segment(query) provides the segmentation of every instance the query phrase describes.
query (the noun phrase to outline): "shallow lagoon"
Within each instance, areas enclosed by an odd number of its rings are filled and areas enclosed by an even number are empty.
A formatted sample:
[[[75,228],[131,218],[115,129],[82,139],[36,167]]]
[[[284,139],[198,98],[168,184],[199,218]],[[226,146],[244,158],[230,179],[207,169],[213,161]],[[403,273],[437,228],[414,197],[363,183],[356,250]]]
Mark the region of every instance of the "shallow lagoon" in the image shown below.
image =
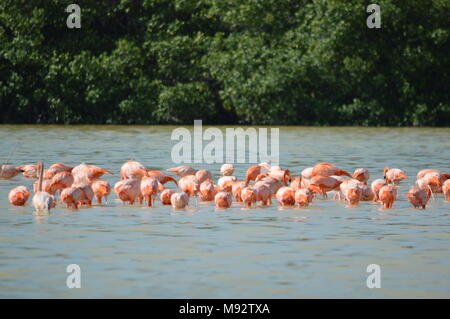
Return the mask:
[[[345,203],[328,200],[316,200],[311,208],[279,210],[276,206],[247,210],[236,204],[230,210],[215,210],[213,205],[193,202],[187,211],[174,211],[158,202],[154,208],[123,206],[112,193],[107,206],[72,211],[58,206],[49,216],[34,216],[32,207],[14,208],[8,204],[7,195],[12,186],[33,184],[20,175],[13,179],[0,181],[0,297],[24,298],[117,297],[183,298],[240,298],[367,297],[371,298],[398,297],[450,297],[450,203],[445,203],[441,194],[425,211],[412,209],[402,194],[391,211],[381,211],[378,206],[367,202],[354,209],[345,208]],[[450,172],[450,130],[445,128],[323,128],[288,127],[280,129],[280,164],[298,175],[302,169],[322,161],[329,161],[351,172],[358,167],[367,167],[371,173],[371,180],[381,177],[384,166],[403,168],[410,177],[401,184],[400,193],[404,194],[413,183],[417,172],[423,168],[435,168]],[[171,162],[171,133],[174,127],[166,126],[0,126],[0,157],[3,162],[16,147],[10,163],[15,165],[33,163],[42,158],[47,164],[59,161],[74,165],[84,161],[114,171],[115,176],[104,176],[112,185],[118,178],[119,168],[126,159],[134,158],[150,168],[162,170],[176,165]],[[73,263],[80,265],[82,276],[81,289],[67,289],[66,284],[66,266]],[[366,266],[377,263],[381,267],[382,289],[368,289],[366,285]],[[242,178],[248,164],[236,164],[238,177]],[[217,175],[220,165],[195,165],[191,166],[209,168]]]

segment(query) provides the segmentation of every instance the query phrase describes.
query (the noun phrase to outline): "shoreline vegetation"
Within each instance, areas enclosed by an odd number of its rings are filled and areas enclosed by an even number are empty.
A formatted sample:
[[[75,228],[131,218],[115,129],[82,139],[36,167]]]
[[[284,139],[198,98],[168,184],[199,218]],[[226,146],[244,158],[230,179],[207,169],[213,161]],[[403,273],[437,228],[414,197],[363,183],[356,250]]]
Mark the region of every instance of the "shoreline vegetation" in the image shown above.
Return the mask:
[[[81,14],[81,29],[69,29],[66,24],[68,2],[60,0],[32,1],[5,0],[0,2],[0,124],[146,124],[193,125],[195,119],[203,119],[203,125],[351,126],[395,127],[400,126],[432,126],[449,127],[450,120],[450,2],[442,0],[376,1],[381,9],[381,29],[370,29],[366,26],[368,1],[269,0],[265,1],[243,0],[128,0],[80,2]]]

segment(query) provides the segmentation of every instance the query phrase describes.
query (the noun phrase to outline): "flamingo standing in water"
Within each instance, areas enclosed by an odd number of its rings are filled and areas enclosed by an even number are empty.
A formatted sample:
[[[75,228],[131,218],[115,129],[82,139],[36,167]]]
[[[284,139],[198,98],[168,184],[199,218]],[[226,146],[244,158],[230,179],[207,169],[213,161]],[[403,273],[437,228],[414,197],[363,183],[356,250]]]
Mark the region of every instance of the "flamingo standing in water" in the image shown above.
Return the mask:
[[[220,173],[224,176],[232,176],[234,171],[234,166],[231,164],[223,164],[220,169]]]
[[[195,197],[200,188],[200,184],[196,178],[195,175],[187,175],[179,179],[178,185],[180,189],[191,197]]]
[[[163,205],[171,205],[171,197],[175,192],[174,190],[170,189],[166,189],[161,192],[160,199]]]
[[[130,160],[125,163],[122,166],[120,170],[120,176],[121,180],[130,179],[134,179],[138,180],[142,179],[143,176],[148,176],[147,170],[140,162]]]
[[[426,206],[430,198],[431,194],[431,190],[429,189],[424,190],[417,186],[414,186],[410,188],[409,192],[405,195],[414,208],[423,207],[421,208],[426,209]]]
[[[232,184],[231,192],[234,197],[236,200],[236,201],[240,203],[243,202],[241,194],[242,193],[242,189],[245,188],[245,182],[243,181],[233,181]]]
[[[371,189],[374,195],[373,200],[375,202],[379,201],[379,192],[382,187],[387,185],[387,182],[383,179],[375,179],[371,184]]]
[[[263,206],[268,205],[272,204],[271,203],[272,192],[269,184],[267,184],[262,181],[260,183],[256,183],[253,187],[256,193],[257,201],[257,202],[260,201],[261,202]]]
[[[294,189],[290,187],[284,186],[279,189],[276,193],[276,198],[279,203],[282,207],[287,206],[293,206],[295,203],[295,191]]]
[[[144,198],[147,202],[149,207],[151,207],[153,203],[153,196],[155,196],[158,192],[159,188],[159,184],[157,180],[150,177],[143,177],[141,181],[140,187],[141,193]]]
[[[296,191],[294,195],[295,202],[297,203],[298,207],[307,207],[311,203],[313,198],[313,194],[309,189],[305,188],[301,188],[297,190]]]
[[[35,164],[28,164],[30,165],[25,165],[17,167],[19,169],[23,172],[23,176],[26,178],[30,178],[37,179],[38,177],[37,169],[37,165]]]
[[[30,194],[28,190],[25,186],[17,186],[10,191],[8,198],[11,205],[16,206],[24,206],[28,199]]]
[[[92,189],[94,193],[94,195],[97,200],[98,204],[102,204],[102,198],[105,198],[105,202],[107,202],[107,198],[110,194],[111,190],[110,184],[106,181],[100,180],[94,180],[92,183]]]
[[[206,180],[200,184],[199,194],[200,200],[205,202],[209,201],[213,201],[216,194],[216,191],[213,182],[210,180],[208,179]]]
[[[257,194],[255,190],[251,187],[244,187],[241,192],[241,198],[243,202],[247,208],[251,208],[252,204],[256,204],[257,198]]]
[[[361,189],[356,185],[352,185],[344,190],[344,196],[347,201],[349,207],[352,207],[357,206],[360,200],[361,196]]]
[[[355,170],[353,174],[353,178],[365,184],[367,184],[368,181],[370,177],[370,175],[369,171],[365,168],[359,168]]]
[[[18,168],[11,165],[1,165],[0,168],[0,178],[3,179],[10,179],[16,176],[22,172],[21,169]]]
[[[328,198],[326,193],[332,190],[339,190],[339,187],[342,182],[342,181],[330,176],[326,176],[318,175],[319,176],[314,176],[311,180],[311,182],[309,188],[311,191],[315,191],[322,195],[324,198]]]
[[[115,183],[114,190],[117,196],[121,201],[125,203],[127,202],[131,205],[135,203],[136,199],[138,200],[139,204],[142,204],[143,198],[140,188],[140,180],[134,179],[125,179]]]
[[[189,197],[186,193],[182,192],[180,193],[175,193],[171,195],[170,199],[173,209],[183,209],[188,205],[189,201]]]
[[[37,191],[34,195],[32,201],[33,205],[36,210],[36,212],[42,212],[49,213],[49,212],[54,205],[55,201],[53,196],[47,192],[43,191],[42,189],[43,175],[44,171],[43,164],[42,162],[38,162],[37,166],[38,172],[38,186]]]
[[[382,203],[384,208],[388,209],[392,208],[393,204],[397,197],[397,186],[391,185],[384,185],[379,191],[379,199]]]
[[[214,198],[215,204],[217,208],[228,208],[231,206],[232,200],[231,194],[228,192],[220,192],[216,194]]]
[[[384,177],[387,183],[390,184],[394,184],[398,183],[403,180],[407,178],[409,178],[408,177],[405,172],[400,169],[396,168],[386,168],[388,167],[384,168]]]
[[[78,188],[70,187],[64,189],[61,193],[60,198],[60,202],[66,204],[67,208],[71,208],[78,209],[78,205],[81,203],[83,195],[82,191]]]

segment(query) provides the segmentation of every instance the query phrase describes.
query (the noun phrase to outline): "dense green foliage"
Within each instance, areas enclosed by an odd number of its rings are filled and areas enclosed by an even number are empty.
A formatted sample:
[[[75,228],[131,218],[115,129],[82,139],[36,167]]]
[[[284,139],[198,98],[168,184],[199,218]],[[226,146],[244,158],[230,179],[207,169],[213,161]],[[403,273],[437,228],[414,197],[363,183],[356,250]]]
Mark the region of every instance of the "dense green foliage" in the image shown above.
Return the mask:
[[[375,2],[381,6],[381,29],[369,29],[366,25],[368,1],[322,0],[111,0],[107,1],[17,0],[0,0],[0,123],[193,123],[194,118],[209,123],[356,125],[450,125],[450,0],[380,0]],[[67,29],[65,7],[74,2],[81,6],[81,29]]]

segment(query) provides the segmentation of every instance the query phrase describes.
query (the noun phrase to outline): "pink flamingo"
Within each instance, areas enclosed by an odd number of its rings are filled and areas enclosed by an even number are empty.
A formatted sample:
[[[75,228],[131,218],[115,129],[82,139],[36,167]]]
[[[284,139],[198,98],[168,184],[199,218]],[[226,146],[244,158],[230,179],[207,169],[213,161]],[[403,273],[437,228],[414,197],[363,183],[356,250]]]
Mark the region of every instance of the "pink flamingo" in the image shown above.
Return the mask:
[[[142,195],[147,202],[149,207],[151,207],[153,202],[153,196],[155,196],[158,192],[159,188],[158,181],[155,179],[148,177],[143,177],[141,181],[140,188]]]
[[[170,189],[167,189],[163,190],[160,196],[160,199],[163,205],[171,205],[171,197],[175,192],[174,190]]]
[[[170,199],[173,209],[183,209],[188,205],[189,201],[189,197],[186,193],[182,192],[180,193],[175,193],[171,195]]]
[[[10,191],[8,198],[11,205],[16,206],[24,206],[28,199],[30,194],[28,190],[25,186],[17,186]]]
[[[295,191],[294,197],[295,201],[299,207],[307,207],[311,203],[313,198],[313,193],[308,189],[306,188],[302,188]]]
[[[99,180],[94,180],[92,183],[92,189],[94,193],[94,195],[97,200],[98,204],[102,205],[102,197],[103,199],[104,197],[106,202],[108,197],[111,191],[111,189],[110,185],[107,181]]]
[[[216,194],[214,198],[215,204],[217,208],[228,208],[231,206],[232,200],[231,194],[227,192],[220,192]]]
[[[43,191],[42,185],[43,179],[43,170],[44,172],[43,164],[42,162],[38,162],[37,166],[38,170],[38,184],[37,191],[34,195],[32,201],[33,205],[36,210],[36,212],[42,212],[49,213],[51,209],[52,208],[53,208],[55,204],[55,200],[53,196],[47,192]]]
[[[247,208],[251,208],[252,204],[256,204],[257,198],[257,192],[251,187],[244,187],[241,192],[241,197],[243,202]]]

